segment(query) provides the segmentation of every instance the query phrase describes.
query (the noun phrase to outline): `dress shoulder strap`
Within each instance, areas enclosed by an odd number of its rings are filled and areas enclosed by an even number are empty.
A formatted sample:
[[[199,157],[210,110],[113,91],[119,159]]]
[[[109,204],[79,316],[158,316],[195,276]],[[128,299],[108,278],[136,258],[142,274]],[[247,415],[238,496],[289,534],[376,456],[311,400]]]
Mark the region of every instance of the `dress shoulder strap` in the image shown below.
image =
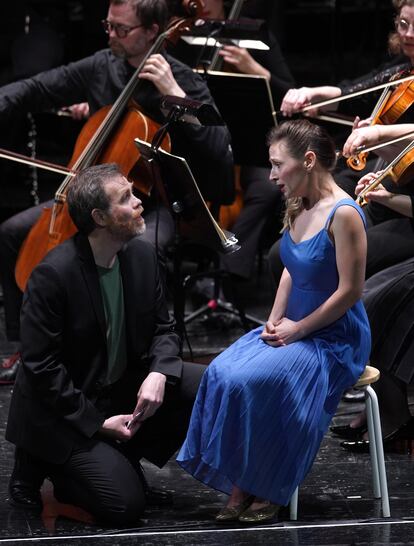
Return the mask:
[[[350,206],[357,210],[364,224],[365,227],[366,225],[366,221],[365,216],[360,206],[351,198],[344,198],[337,202],[330,212],[325,224],[325,229],[327,229],[328,228],[337,209],[341,206]]]

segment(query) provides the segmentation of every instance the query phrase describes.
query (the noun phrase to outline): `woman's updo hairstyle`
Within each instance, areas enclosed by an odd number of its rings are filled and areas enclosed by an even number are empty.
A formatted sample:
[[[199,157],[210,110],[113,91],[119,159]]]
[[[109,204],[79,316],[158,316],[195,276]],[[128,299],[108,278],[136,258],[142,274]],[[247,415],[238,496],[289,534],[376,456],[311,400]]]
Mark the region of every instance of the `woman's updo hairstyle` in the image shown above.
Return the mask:
[[[271,130],[268,136],[267,142],[269,146],[282,141],[286,146],[289,154],[294,158],[300,161],[304,159],[306,152],[313,151],[316,157],[317,163],[328,172],[333,172],[336,166],[337,157],[334,142],[326,130],[306,119],[287,121]],[[291,228],[295,219],[304,208],[302,197],[294,197],[286,200],[286,209],[284,218],[282,231]]]

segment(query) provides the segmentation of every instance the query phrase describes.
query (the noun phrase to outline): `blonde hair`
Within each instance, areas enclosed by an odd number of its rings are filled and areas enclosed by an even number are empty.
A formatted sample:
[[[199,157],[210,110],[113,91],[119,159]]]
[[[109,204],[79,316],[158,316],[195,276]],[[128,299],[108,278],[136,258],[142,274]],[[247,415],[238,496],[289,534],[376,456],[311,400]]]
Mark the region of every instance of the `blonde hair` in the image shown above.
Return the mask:
[[[289,155],[296,159],[303,160],[307,151],[313,151],[319,165],[329,172],[333,172],[336,165],[336,158],[335,144],[327,132],[319,126],[305,119],[288,121],[272,129],[268,137],[268,145],[270,146],[278,142],[283,141],[287,148]],[[301,197],[295,197],[286,199],[286,207],[283,222],[282,230],[291,229],[295,220],[305,206]]]

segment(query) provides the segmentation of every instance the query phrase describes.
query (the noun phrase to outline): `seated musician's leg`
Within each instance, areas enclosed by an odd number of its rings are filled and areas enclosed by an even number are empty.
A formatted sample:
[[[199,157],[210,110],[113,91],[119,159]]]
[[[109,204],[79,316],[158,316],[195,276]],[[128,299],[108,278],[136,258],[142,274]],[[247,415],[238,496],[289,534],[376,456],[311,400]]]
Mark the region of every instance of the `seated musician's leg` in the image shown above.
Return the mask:
[[[15,268],[18,255],[21,246],[31,228],[40,216],[42,209],[49,204],[45,203],[34,207],[30,208],[15,215],[4,222],[0,226],[0,277],[3,288],[6,326],[6,333],[9,341],[18,341],[20,337],[19,334],[19,322],[22,294],[15,281]]]
[[[256,255],[263,230],[269,219],[274,220],[275,227],[280,220],[282,205],[280,190],[269,181],[269,168],[256,168],[246,167],[242,171],[241,185],[243,189],[243,206],[237,219],[230,229],[235,235],[241,245],[241,249],[234,253],[222,257],[221,263],[224,269],[237,278],[247,279],[251,277]]]

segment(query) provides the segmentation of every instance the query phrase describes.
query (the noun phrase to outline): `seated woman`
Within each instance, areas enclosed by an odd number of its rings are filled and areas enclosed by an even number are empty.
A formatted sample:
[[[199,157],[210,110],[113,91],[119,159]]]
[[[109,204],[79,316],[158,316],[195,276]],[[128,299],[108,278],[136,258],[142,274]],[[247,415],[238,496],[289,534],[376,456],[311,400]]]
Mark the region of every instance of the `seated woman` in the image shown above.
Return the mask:
[[[375,274],[366,281],[362,298],[366,308],[372,331],[372,347],[370,362],[381,371],[380,381],[372,386],[378,394],[384,445],[393,448],[396,442],[414,439],[414,421],[409,410],[406,387],[414,381],[414,369],[412,358],[414,347],[414,258],[411,258]],[[330,427],[333,433],[347,439],[341,445],[348,450],[360,452],[369,452],[369,441],[365,434],[367,430],[365,411],[354,418],[350,425],[339,425]],[[367,200],[383,204],[408,217],[413,218],[413,196],[397,195],[388,191],[381,184],[377,189],[366,194]],[[358,194],[379,174],[370,173],[361,179],[357,187]]]
[[[278,185],[287,202],[281,253],[285,266],[271,313],[265,327],[255,329],[238,340],[211,363],[204,374],[196,400],[187,437],[177,459],[182,467],[205,484],[230,495],[228,503],[215,518],[219,521],[238,520],[245,522],[260,522],[274,518],[280,506],[288,504],[292,494],[308,473],[343,391],[355,382],[364,369],[370,350],[370,336],[368,320],[360,298],[364,281],[366,244],[363,215],[357,204],[335,184],[331,173],[335,166],[335,150],[333,142],[324,130],[305,119],[285,123],[272,131],[269,138],[271,171],[271,180]]]

